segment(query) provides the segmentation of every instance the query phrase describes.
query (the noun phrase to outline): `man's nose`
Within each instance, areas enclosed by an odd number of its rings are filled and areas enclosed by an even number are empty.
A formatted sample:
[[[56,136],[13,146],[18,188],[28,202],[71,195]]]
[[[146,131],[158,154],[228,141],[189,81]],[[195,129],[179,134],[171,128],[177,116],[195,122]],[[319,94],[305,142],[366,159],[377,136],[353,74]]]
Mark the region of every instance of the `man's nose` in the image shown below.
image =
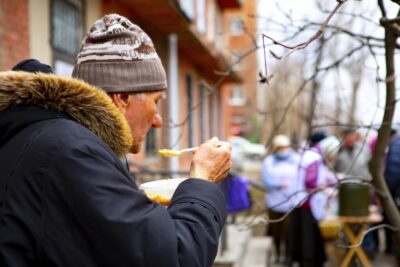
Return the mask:
[[[154,117],[152,125],[153,128],[158,128],[162,127],[163,123],[162,117],[158,114],[157,113]]]

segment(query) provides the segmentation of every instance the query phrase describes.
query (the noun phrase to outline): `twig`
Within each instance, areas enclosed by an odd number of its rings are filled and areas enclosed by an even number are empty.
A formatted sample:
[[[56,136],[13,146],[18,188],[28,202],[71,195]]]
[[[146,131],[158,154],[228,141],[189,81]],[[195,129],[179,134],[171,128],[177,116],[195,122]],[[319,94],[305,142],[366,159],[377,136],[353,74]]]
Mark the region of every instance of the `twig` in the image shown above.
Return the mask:
[[[322,36],[323,32],[333,16],[339,9],[347,0],[337,0],[338,2],[334,9],[332,11],[321,25],[319,29],[306,41],[302,43],[295,45],[292,46],[282,43],[267,35],[262,33],[263,46],[264,52],[265,77],[268,74],[265,47],[265,38],[269,39],[270,40],[275,44],[290,50],[285,56],[285,57],[297,50],[303,49],[305,48],[311,43]]]

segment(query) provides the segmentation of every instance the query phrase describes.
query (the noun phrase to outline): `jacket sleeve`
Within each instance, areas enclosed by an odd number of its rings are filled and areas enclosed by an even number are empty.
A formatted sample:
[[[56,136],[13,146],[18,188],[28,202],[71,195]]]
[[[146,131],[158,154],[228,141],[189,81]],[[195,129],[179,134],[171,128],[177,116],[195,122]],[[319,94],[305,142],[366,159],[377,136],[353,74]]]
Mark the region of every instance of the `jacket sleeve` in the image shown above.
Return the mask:
[[[397,137],[390,143],[388,153],[386,157],[386,164],[384,174],[385,179],[389,187],[392,191],[396,184],[399,184],[400,176],[400,167],[399,169],[400,161],[400,137]]]
[[[272,156],[268,156],[263,162],[262,165],[261,176],[265,186],[266,190],[275,190],[280,188],[280,183],[273,178],[270,172],[270,168],[272,164],[271,161],[273,161],[273,160]]]
[[[62,210],[61,216],[48,217],[47,229],[49,233],[46,238],[52,240],[51,229],[54,224],[64,224],[59,220],[68,220],[69,225],[82,248],[90,257],[98,261],[98,266],[118,266],[181,267],[211,266],[217,252],[219,235],[225,222],[226,214],[225,201],[222,193],[217,186],[207,181],[196,179],[188,179],[179,186],[168,209],[158,204],[150,202],[147,198],[133,183],[115,155],[105,146],[100,145],[92,140],[76,140],[75,145],[64,148],[53,160],[53,168],[57,176],[47,189],[53,198],[49,206],[53,209],[50,213],[58,213]]]

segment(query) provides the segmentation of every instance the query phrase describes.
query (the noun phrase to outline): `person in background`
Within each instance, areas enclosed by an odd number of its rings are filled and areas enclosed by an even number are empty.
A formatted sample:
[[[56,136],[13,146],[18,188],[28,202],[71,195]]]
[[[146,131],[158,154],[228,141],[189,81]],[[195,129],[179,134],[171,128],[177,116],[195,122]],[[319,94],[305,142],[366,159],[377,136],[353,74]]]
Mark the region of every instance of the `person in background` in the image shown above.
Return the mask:
[[[0,267],[50,266],[65,267],[75,266],[164,267],[190,266],[197,267],[211,266],[217,253],[219,236],[226,219],[225,199],[216,184],[225,178],[231,166],[229,144],[214,138],[200,145],[192,159],[189,178],[179,185],[168,207],[151,202],[130,178],[130,174],[119,158],[128,152],[138,153],[149,129],[162,127],[162,119],[157,110],[157,103],[163,99],[167,85],[165,72],[150,37],[140,28],[125,18],[116,14],[109,14],[97,21],[83,40],[73,73],[77,79],[59,77],[53,74],[12,71],[0,73],[0,220]]]
[[[346,175],[344,179],[348,178],[357,179],[363,181],[370,182],[372,178],[369,172],[368,163],[371,156],[370,150],[368,146],[362,139],[360,133],[353,128],[347,128],[342,131],[342,142],[343,144],[340,151],[335,163],[334,169],[336,172],[343,173]]]
[[[369,161],[371,157],[371,145],[366,142],[355,128],[346,128],[342,130],[342,147],[340,151],[334,167],[335,171],[344,175],[344,179],[350,179],[362,182],[370,183],[372,180],[369,170]],[[364,239],[362,246],[370,258],[373,258],[377,251],[377,245],[374,240],[373,233],[368,233]],[[373,194],[371,194],[371,204],[373,201]]]
[[[310,200],[310,206],[313,216],[317,221],[321,221],[328,215],[334,215],[332,214],[327,214],[327,207],[333,205],[337,213],[338,203],[337,195],[338,193],[337,188],[338,180],[341,179],[340,174],[334,173],[333,168],[334,164],[341,146],[340,141],[334,136],[326,136],[313,143],[312,150],[318,152],[322,159],[318,167],[318,176],[317,187],[319,190],[313,194]]]
[[[267,224],[267,233],[273,237],[277,258],[276,256],[276,261],[287,262],[289,261],[287,245],[288,219],[287,213],[291,211],[296,205],[297,174],[298,174],[299,155],[291,147],[290,139],[284,135],[276,135],[272,141],[272,154],[271,154],[265,158],[262,164],[262,179],[264,183],[266,192],[265,197],[265,201],[269,217],[272,220],[283,219],[279,222]],[[285,255],[282,254],[281,245],[285,244]]]
[[[313,201],[314,197],[322,196],[317,192],[330,184],[326,170],[332,164],[340,148],[340,142],[335,136],[329,136],[320,141],[300,155],[299,171],[298,176],[298,186],[297,190],[302,198],[296,209],[294,209],[290,220],[289,233],[289,249],[292,261],[299,262],[301,267],[322,267],[326,259],[324,244],[318,225],[318,219],[323,216],[320,211],[326,202]],[[312,206],[317,204],[318,207]]]
[[[316,147],[320,141],[327,137],[326,133],[322,131],[317,131],[312,133],[309,139],[309,147]]]

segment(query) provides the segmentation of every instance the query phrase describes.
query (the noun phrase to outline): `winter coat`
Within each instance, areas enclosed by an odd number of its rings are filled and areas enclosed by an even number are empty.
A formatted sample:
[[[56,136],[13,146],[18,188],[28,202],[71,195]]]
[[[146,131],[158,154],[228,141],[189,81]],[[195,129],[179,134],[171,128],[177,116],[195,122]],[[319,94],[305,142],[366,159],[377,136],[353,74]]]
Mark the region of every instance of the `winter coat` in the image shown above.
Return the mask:
[[[391,194],[395,201],[398,207],[400,207],[400,167],[399,169],[400,163],[400,136],[397,136],[390,142],[388,152],[386,158],[386,164],[384,176]]]
[[[131,136],[126,120],[104,92],[77,80],[58,77],[54,75],[2,72],[0,79],[0,267],[54,266],[61,267],[82,266],[89,267],[116,266],[120,267],[159,266],[167,267],[178,266],[184,267],[211,266],[217,251],[219,234],[226,220],[224,196],[213,183],[199,179],[188,179],[179,186],[168,208],[149,201],[131,180],[128,172],[118,158],[130,148]]]
[[[369,172],[368,165],[371,155],[369,147],[362,142],[354,143],[354,146],[352,150],[347,149],[344,147],[341,149],[336,160],[334,168],[336,172],[345,173],[347,178],[355,178],[364,181],[370,182],[372,178]]]
[[[273,211],[281,213],[285,213],[291,210],[301,202],[302,193],[297,192],[300,186],[298,177],[300,158],[299,154],[293,151],[291,151],[288,157],[280,159],[274,154],[267,156],[262,163],[262,179],[266,188],[265,203],[267,208]],[[286,188],[281,188],[281,184],[286,184]]]

